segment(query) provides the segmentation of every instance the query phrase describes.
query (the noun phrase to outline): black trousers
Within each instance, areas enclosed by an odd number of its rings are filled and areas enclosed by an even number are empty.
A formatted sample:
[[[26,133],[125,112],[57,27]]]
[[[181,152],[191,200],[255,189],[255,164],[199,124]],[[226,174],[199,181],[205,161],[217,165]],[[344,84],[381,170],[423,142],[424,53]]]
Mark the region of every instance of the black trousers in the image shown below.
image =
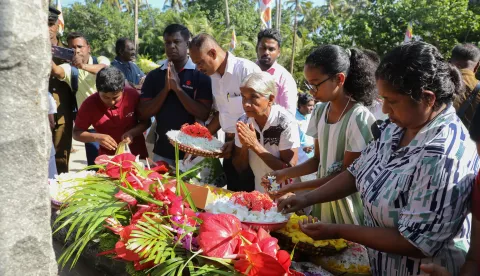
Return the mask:
[[[255,177],[249,165],[245,171],[238,173],[232,163],[232,158],[228,159],[223,159],[223,167],[227,180],[227,189],[231,191],[243,191],[250,192],[255,190]]]

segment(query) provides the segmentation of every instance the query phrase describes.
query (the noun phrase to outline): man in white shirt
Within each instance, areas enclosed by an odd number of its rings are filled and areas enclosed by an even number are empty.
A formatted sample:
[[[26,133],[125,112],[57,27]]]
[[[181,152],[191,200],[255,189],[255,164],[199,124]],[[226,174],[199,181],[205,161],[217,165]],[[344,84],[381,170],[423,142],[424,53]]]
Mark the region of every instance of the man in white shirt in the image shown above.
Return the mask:
[[[250,191],[254,189],[254,179],[253,174],[250,169],[247,173],[238,174],[233,166],[231,157],[232,153],[237,121],[244,113],[240,90],[240,86],[245,77],[254,72],[261,72],[261,70],[255,63],[245,59],[236,57],[232,54],[225,51],[220,47],[213,37],[207,34],[200,34],[193,38],[190,44],[190,56],[193,62],[197,65],[197,69],[203,73],[210,76],[212,81],[212,90],[215,106],[218,111],[208,127],[211,133],[214,134],[221,128],[225,133],[224,160],[223,165],[227,178],[228,183],[227,188],[233,191]]]
[[[283,107],[293,115],[295,116],[297,105],[297,85],[291,74],[281,65],[277,63],[277,59],[280,55],[281,51],[281,43],[282,39],[280,33],[274,29],[264,29],[258,33],[257,38],[258,38],[256,51],[257,53],[257,63],[263,71],[270,73],[275,79],[278,93],[276,97],[276,103]]]

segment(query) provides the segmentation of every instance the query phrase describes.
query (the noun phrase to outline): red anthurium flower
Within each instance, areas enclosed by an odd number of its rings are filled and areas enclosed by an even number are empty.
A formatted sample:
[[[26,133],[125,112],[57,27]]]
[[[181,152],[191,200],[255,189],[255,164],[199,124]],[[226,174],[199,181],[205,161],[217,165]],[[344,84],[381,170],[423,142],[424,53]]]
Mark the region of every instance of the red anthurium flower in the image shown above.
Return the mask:
[[[124,227],[116,219],[112,217],[109,217],[105,219],[105,220],[108,225],[104,225],[105,227],[109,229],[116,234],[119,235],[120,232],[124,230]]]
[[[237,254],[241,243],[241,239],[240,235],[241,229],[241,224],[238,218],[230,214],[221,214],[217,215],[213,215],[205,219],[200,227],[199,234],[197,240],[200,247],[206,256],[222,258],[230,255]]]
[[[150,169],[152,171],[157,172],[161,174],[167,173],[169,171],[169,167],[168,163],[167,163],[163,161],[159,161],[157,162],[156,162],[155,166]]]
[[[289,269],[284,267],[276,258],[268,254],[259,251],[253,246],[249,246],[245,252],[244,257],[237,261],[234,266],[236,270],[246,275],[251,276],[275,276],[286,275],[289,273]]]
[[[105,155],[101,155],[96,158],[94,162],[97,165],[104,165],[108,164],[109,160],[110,162],[110,157],[104,154]]]
[[[106,171],[107,175],[115,179],[119,179],[122,172],[126,172],[130,171],[135,168],[133,164],[134,161],[135,163],[136,158],[133,154],[129,153],[124,153],[116,156],[112,158],[109,162],[106,167]]]
[[[143,218],[143,214],[147,212],[160,213],[161,210],[160,209],[157,205],[153,204],[148,204],[150,205],[137,205],[138,209],[137,212],[134,213],[131,220],[131,224],[135,224],[140,220]]]
[[[134,261],[134,269],[138,271],[147,269],[151,268],[155,265],[153,260],[148,262],[147,262],[143,264],[140,263],[140,261]]]
[[[117,255],[117,257],[127,261],[137,261],[141,259],[139,255],[133,251],[126,248],[126,243],[122,241],[118,241],[115,246],[115,251]]]
[[[262,240],[259,241],[258,244],[262,252],[263,252],[272,256],[272,257],[276,257],[279,248],[278,245],[278,241],[276,238],[270,237],[271,238],[266,238]]]
[[[116,195],[115,193],[115,197],[123,201],[128,203],[129,205],[134,206],[137,204],[137,200],[133,197],[127,194],[122,191],[119,191]]]
[[[148,178],[152,180],[157,180],[158,177],[159,180],[163,179],[163,176],[157,172],[153,171],[155,172],[151,172],[148,174]]]
[[[290,271],[289,270],[291,264],[291,260],[290,255],[287,251],[283,250],[279,250],[276,256],[278,261],[286,271]]]

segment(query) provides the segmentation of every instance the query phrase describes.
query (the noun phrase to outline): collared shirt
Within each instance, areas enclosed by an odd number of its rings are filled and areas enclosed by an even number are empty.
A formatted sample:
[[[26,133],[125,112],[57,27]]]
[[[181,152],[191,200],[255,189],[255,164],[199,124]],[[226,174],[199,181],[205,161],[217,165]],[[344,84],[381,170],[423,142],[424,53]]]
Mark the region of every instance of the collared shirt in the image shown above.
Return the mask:
[[[294,115],[296,114],[298,96],[297,95],[298,91],[297,89],[297,85],[291,74],[281,65],[276,62],[265,72],[269,73],[274,77],[276,81],[277,87],[277,94],[275,102],[289,111]]]
[[[129,82],[135,84],[133,85],[137,85],[141,82],[140,81],[145,75],[141,70],[135,63],[130,61],[126,62],[122,62],[117,56],[111,64],[111,65],[117,68],[122,71],[125,77]]]
[[[421,259],[368,249],[371,267],[373,275],[388,275],[407,276],[420,274],[420,264],[433,263],[444,265],[452,275],[458,275],[465,260],[471,223],[468,217],[471,191],[479,168],[479,160],[474,143],[470,139],[468,131],[457,116],[453,106],[449,106],[419,131],[411,142],[405,147],[399,146],[405,130],[387,120],[381,128],[382,132],[380,138],[371,142],[361,155],[348,169],[356,180],[356,187],[360,194],[364,208],[365,225],[369,227],[395,228],[408,241],[429,257]]]
[[[169,142],[165,132],[172,130],[179,130],[183,124],[191,124],[195,122],[195,117],[186,110],[174,91],[169,91],[164,103],[159,111],[155,116],[157,121],[157,126],[156,130],[157,137],[154,148],[154,153],[162,157],[170,159],[175,159],[174,147]],[[212,100],[212,87],[210,78],[196,69],[196,65],[189,58],[183,69],[178,74],[180,81],[181,88],[192,98],[196,100]],[[141,100],[149,100],[154,98],[161,92],[165,86],[165,78],[167,71],[167,60],[161,61],[161,66],[148,74],[142,87]],[[183,158],[184,153],[180,151],[180,158]]]
[[[466,88],[466,92],[461,95],[454,101],[454,106],[458,111],[464,102],[468,100],[475,87],[478,83],[474,72],[468,69],[461,69],[462,78],[465,84]],[[470,104],[467,108],[463,117],[462,120],[467,128],[469,128],[477,106],[480,102],[480,93],[478,93],[477,96]]]
[[[292,114],[287,111],[282,107],[278,105],[273,105],[266,123],[261,131],[254,118],[250,118],[245,114],[238,120],[248,124],[252,123],[255,129],[258,141],[265,149],[275,157],[280,158],[280,151],[298,148],[300,147],[300,142],[298,130],[298,126]],[[268,173],[273,171],[261,158],[249,149],[249,163],[255,175],[255,190],[264,192],[264,189],[261,184],[261,178]],[[237,131],[235,134],[235,145],[240,148],[242,147]]]
[[[244,114],[240,90],[240,86],[245,77],[255,72],[262,72],[260,68],[255,63],[245,59],[236,57],[232,53],[227,53],[227,62],[224,75],[220,77],[220,74],[216,73],[211,76],[212,87],[212,91],[214,98],[216,107],[219,112],[220,123],[223,130],[227,133],[235,133],[237,120]]]
[[[101,99],[99,93],[95,93],[86,99],[78,111],[75,122],[76,127],[86,131],[92,125],[96,132],[110,135],[119,144],[122,140],[122,135],[133,128],[138,124],[136,110],[140,97],[137,91],[134,89],[126,87],[120,100],[112,107],[107,107]],[[133,155],[140,155],[141,159],[148,157],[144,136],[142,134],[135,137],[129,147]],[[99,154],[115,155],[115,151],[110,151],[100,146]]]
[[[84,70],[79,69],[78,84],[78,90],[76,96],[77,105],[79,108],[86,99],[87,98],[95,93],[96,93],[96,75]],[[67,63],[59,65],[64,69],[65,75],[64,79],[60,79],[67,83],[71,88],[71,65]],[[103,56],[99,56],[97,59],[99,64],[104,64],[108,66],[110,63],[109,59]],[[87,64],[93,64],[93,59],[91,55]]]

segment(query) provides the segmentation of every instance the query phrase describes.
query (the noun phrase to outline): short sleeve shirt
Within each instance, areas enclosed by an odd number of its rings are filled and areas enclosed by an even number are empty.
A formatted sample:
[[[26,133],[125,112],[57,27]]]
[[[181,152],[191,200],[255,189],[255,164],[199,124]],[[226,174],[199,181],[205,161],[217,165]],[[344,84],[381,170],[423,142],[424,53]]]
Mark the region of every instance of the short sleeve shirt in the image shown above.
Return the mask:
[[[102,101],[98,93],[93,94],[86,99],[78,111],[75,123],[76,127],[86,131],[91,125],[95,129],[97,133],[108,134],[119,144],[122,140],[122,135],[133,128],[138,124],[136,110],[140,97],[139,93],[134,89],[125,87],[121,100],[114,106],[109,109]],[[133,143],[129,145],[132,154],[139,155],[143,159],[148,157],[144,136],[143,134],[133,138]],[[110,151],[100,146],[99,154],[114,155],[115,151]]]
[[[255,129],[258,141],[269,153],[278,158],[280,157],[280,151],[298,148],[300,147],[300,142],[298,125],[292,114],[279,105],[273,105],[269,116],[267,122],[261,131],[255,120],[244,115],[238,120],[248,124],[252,123]],[[255,189],[264,193],[264,189],[261,185],[261,178],[266,174],[273,171],[261,158],[249,149],[249,163],[255,175]],[[236,132],[235,134],[235,145],[241,149],[242,145]]]
[[[215,105],[219,112],[220,125],[225,133],[235,133],[236,125],[237,120],[244,114],[240,90],[240,86],[245,77],[255,72],[262,72],[260,68],[254,62],[241,58],[236,57],[232,54],[228,52],[226,68],[224,75],[220,77],[220,74],[216,73],[211,76],[212,87],[212,91],[215,101]]]
[[[79,109],[85,99],[97,92],[96,85],[96,75],[84,70],[79,69],[78,84],[78,90],[76,96],[77,105]],[[64,69],[65,77],[62,81],[66,82],[71,88],[71,65],[67,63],[59,65]],[[110,65],[109,59],[103,56],[99,56],[97,59],[98,63],[101,64]],[[93,60],[92,56],[90,56],[88,64],[93,64]]]
[[[432,121],[422,128],[407,146],[400,148],[399,144],[405,130],[388,121],[381,128],[381,136],[368,145],[361,155],[348,169],[356,179],[356,185],[363,201],[366,227],[397,228],[400,234],[429,258],[422,259],[409,257],[368,249],[373,275],[390,275],[407,276],[420,274],[420,265],[433,262],[445,266],[452,275],[458,275],[469,246],[468,237],[471,223],[468,218],[471,190],[480,165],[474,144],[471,140],[465,127],[457,116],[453,107],[449,106]]]
[[[282,106],[288,111],[295,115],[296,114],[298,95],[297,85],[291,74],[281,65],[276,62],[265,72],[270,73],[275,79],[277,87],[277,95],[274,101],[281,106]]]
[[[169,142],[165,132],[172,130],[179,130],[183,124],[191,124],[195,122],[195,117],[187,111],[176,95],[174,91],[169,91],[165,101],[159,112],[155,116],[157,123],[156,133],[157,137],[154,148],[154,153],[168,159],[175,159],[174,147]],[[178,74],[181,84],[182,89],[192,98],[196,100],[212,100],[211,81],[209,77],[196,69],[196,65],[190,59]],[[148,74],[142,87],[141,100],[148,100],[157,96],[163,89],[165,85],[165,78],[167,71],[167,66],[166,61],[162,61],[161,66]],[[184,153],[180,152],[180,158],[183,158]]]
[[[124,62],[120,61],[118,57],[113,60],[111,64],[111,65],[119,69],[124,75],[127,80],[135,85],[139,85],[140,81],[145,75],[141,70],[135,63],[130,61],[126,62]]]

